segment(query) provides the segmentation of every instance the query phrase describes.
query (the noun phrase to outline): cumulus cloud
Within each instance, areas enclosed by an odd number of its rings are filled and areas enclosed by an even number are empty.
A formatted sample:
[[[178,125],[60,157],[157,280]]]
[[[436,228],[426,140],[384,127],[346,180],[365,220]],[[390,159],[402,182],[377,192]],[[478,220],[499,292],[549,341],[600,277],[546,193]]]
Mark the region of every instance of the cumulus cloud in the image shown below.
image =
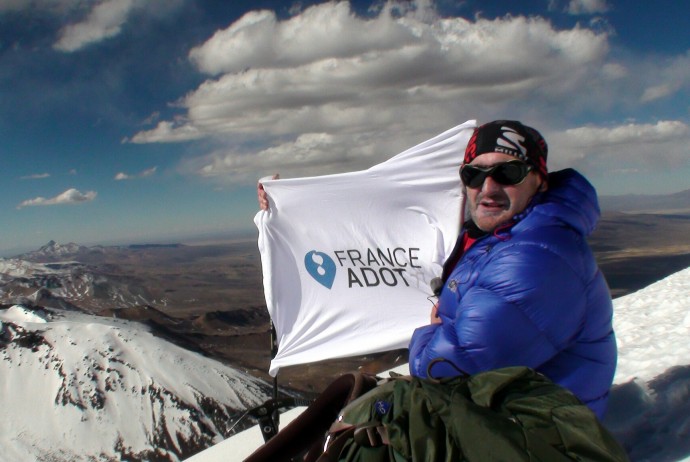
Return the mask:
[[[680,121],[660,121],[655,124],[636,124],[632,123],[611,128],[593,127],[581,127],[567,130],[565,133],[572,141],[576,145],[584,147],[605,146],[624,144],[641,143],[656,143],[670,138],[674,138],[686,136],[689,132],[688,126],[684,123]]]
[[[128,142],[143,143],[208,139],[225,146],[204,157],[204,174],[231,174],[235,168],[265,170],[268,161],[276,162],[271,167],[294,165],[293,154],[309,135],[311,152],[320,152],[329,159],[322,164],[335,171],[338,160],[328,156],[334,148],[323,133],[342,141],[349,154],[338,157],[350,170],[354,157],[374,163],[418,142],[453,123],[510,108],[518,101],[548,104],[554,98],[568,94],[601,73],[608,51],[607,35],[578,26],[560,31],[544,18],[508,17],[493,19],[442,18],[434,13],[431,2],[408,2],[405,9],[394,11],[393,3],[385,3],[377,13],[366,17],[356,16],[348,2],[329,2],[310,7],[283,21],[270,11],[251,11],[189,52],[189,59],[210,78],[176,103],[184,113],[173,119],[160,121],[156,127],[136,133]]]
[[[74,188],[71,188],[52,198],[37,197],[33,199],[29,199],[22,202],[17,206],[17,210],[24,207],[35,206],[64,205],[65,204],[74,204],[93,201],[96,197],[97,193],[93,191],[88,191],[83,193]]]
[[[344,135],[319,133],[308,133],[300,135],[295,139],[259,150],[250,156],[231,150],[221,150],[185,161],[181,167],[182,172],[209,178],[220,178],[228,180],[241,180],[254,177],[257,163],[268,166],[280,165],[281,174],[288,177],[300,175],[317,175],[326,171],[333,171],[345,164],[355,170],[369,167],[367,160],[373,153],[374,149],[352,151],[353,140],[351,136]],[[354,143],[358,146],[374,146],[376,141],[359,139]]]
[[[387,6],[378,16],[372,19],[359,18],[352,13],[349,2],[316,5],[285,21],[278,21],[274,12],[265,10],[249,12],[226,29],[217,32],[203,45],[191,50],[190,58],[201,71],[211,74],[242,71],[247,68],[273,68],[294,67],[326,59],[340,59],[356,57],[374,51],[399,49],[407,44],[412,45],[419,42],[412,25],[405,25],[403,21],[396,21],[391,15],[391,5]]]
[[[127,180],[143,178],[149,177],[155,174],[157,170],[157,166],[144,170],[136,174],[131,175],[123,172],[120,172],[115,175],[114,180],[120,181],[123,180]]]
[[[549,142],[551,155],[550,164],[555,168],[577,165],[586,167],[603,158],[610,164],[617,164],[617,169],[624,168],[631,171],[641,166],[664,169],[674,165],[679,166],[687,162],[687,148],[690,144],[690,127],[684,122],[676,120],[664,120],[652,124],[630,123],[609,127],[584,126],[569,129],[552,135]]]

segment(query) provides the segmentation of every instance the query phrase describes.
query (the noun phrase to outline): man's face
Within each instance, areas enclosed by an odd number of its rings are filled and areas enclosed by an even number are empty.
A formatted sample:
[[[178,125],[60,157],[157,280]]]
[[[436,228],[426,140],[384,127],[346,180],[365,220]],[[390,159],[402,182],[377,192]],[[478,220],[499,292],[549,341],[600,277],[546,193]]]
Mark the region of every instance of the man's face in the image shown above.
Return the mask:
[[[475,188],[466,187],[467,203],[471,217],[475,224],[484,231],[491,232],[499,226],[509,221],[516,215],[523,211],[542,184],[542,180],[536,172],[530,171],[524,181],[516,185],[501,185],[488,175],[481,187]],[[484,153],[475,158],[469,165],[484,167],[491,167],[506,162],[516,160],[514,156],[501,153]]]

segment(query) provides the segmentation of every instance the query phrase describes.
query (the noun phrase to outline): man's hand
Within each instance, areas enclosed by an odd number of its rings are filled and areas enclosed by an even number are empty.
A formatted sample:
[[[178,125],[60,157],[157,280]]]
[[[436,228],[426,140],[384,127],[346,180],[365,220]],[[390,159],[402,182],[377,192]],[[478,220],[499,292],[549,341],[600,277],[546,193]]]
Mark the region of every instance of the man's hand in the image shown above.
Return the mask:
[[[438,302],[436,302],[433,306],[431,311],[430,318],[430,324],[440,324],[442,323],[442,319],[438,316]]]
[[[257,186],[257,196],[260,209],[265,211],[269,210],[269,202],[268,197],[261,182],[263,178],[258,181]],[[276,173],[270,178],[274,180],[279,178],[279,174]]]

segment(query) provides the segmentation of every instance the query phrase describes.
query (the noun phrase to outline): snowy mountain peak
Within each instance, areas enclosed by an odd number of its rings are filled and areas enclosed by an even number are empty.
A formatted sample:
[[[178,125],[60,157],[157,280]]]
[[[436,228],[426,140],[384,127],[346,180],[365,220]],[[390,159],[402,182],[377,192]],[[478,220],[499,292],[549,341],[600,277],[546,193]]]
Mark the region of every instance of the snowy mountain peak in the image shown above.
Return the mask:
[[[31,257],[27,259],[42,258],[56,258],[60,259],[78,254],[79,252],[88,251],[88,247],[85,247],[72,242],[65,244],[60,244],[53,240],[50,240],[49,242],[35,251],[25,254],[25,257]]]
[[[251,376],[157,338],[142,325],[126,321],[82,314],[15,306],[0,311],[0,375],[3,379],[3,394],[13,399],[4,401],[0,423],[0,444],[5,460],[161,460],[178,461],[226,437],[237,414],[264,401],[270,394],[270,385]]]

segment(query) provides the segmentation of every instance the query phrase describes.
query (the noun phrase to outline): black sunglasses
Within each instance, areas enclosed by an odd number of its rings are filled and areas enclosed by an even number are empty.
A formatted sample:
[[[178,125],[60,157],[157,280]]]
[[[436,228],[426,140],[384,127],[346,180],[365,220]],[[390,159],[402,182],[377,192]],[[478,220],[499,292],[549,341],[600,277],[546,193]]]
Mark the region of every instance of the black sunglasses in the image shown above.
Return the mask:
[[[475,188],[481,187],[488,175],[498,183],[502,185],[516,185],[521,183],[527,176],[533,167],[519,160],[502,163],[489,167],[481,167],[468,164],[463,165],[460,170],[460,176],[463,183],[466,187]]]

